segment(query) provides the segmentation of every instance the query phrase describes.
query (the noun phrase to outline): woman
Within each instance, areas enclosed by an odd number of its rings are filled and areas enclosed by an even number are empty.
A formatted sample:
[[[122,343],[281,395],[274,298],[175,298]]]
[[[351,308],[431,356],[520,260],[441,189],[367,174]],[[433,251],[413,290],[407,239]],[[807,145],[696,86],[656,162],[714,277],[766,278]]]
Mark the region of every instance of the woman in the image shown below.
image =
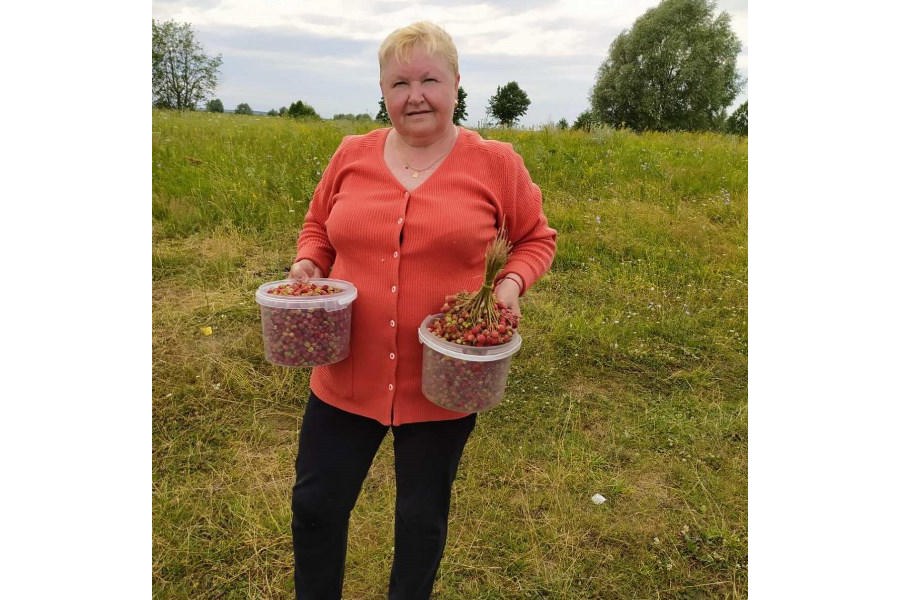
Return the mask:
[[[417,23],[389,34],[379,50],[380,85],[392,126],[342,140],[315,191],[298,240],[296,258],[289,275],[297,280],[326,276],[353,282],[359,291],[353,306],[350,357],[336,364],[314,368],[310,382],[311,392],[301,428],[292,501],[296,597],[320,600],[341,597],[349,515],[377,450],[389,428],[393,434],[397,495],[395,511],[395,550],[389,585],[390,599],[428,599],[445,546],[452,483],[466,442],[475,424],[476,415],[456,413],[431,404],[421,393],[422,348],[416,333],[425,316],[438,312],[447,294],[478,289],[483,275],[485,249],[504,222],[513,249],[495,288],[496,296],[520,315],[519,297],[551,267],[557,233],[547,225],[540,189],[532,182],[522,160],[508,144],[484,140],[475,132],[454,126],[452,119],[460,79],[456,48],[446,31],[430,23]]]

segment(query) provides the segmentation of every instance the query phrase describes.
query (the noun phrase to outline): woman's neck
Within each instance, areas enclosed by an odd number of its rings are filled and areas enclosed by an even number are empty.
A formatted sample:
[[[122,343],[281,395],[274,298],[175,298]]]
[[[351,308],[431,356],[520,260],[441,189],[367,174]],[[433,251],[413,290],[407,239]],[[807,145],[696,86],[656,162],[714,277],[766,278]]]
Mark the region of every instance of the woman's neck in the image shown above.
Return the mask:
[[[413,153],[421,155],[433,152],[448,151],[455,143],[458,133],[458,129],[455,125],[451,124],[437,136],[429,139],[409,138],[405,137],[398,133],[396,129],[392,129],[391,134],[400,152],[406,154],[411,154]]]

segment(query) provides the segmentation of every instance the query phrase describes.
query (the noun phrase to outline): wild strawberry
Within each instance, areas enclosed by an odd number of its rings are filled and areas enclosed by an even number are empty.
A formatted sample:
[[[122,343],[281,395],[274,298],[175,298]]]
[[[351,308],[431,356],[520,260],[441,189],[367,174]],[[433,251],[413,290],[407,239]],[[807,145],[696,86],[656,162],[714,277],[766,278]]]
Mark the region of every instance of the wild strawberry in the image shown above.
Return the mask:
[[[432,333],[449,341],[470,345],[496,345],[510,341],[513,332],[518,326],[518,319],[505,304],[497,299],[493,293],[493,283],[506,262],[510,247],[506,237],[506,230],[502,227],[497,237],[488,247],[485,257],[485,273],[481,288],[475,293],[464,291],[445,296],[445,301],[440,310],[442,315],[429,326]],[[492,330],[495,335],[485,335]],[[460,331],[466,331],[465,335],[459,335]]]
[[[351,309],[350,305],[338,310],[329,311],[322,308],[308,308],[299,303],[296,309],[260,305],[266,359],[273,364],[291,367],[302,367],[334,363],[345,358],[349,351]],[[293,281],[266,289],[266,293],[273,296],[309,297],[336,294],[344,291],[332,285]]]

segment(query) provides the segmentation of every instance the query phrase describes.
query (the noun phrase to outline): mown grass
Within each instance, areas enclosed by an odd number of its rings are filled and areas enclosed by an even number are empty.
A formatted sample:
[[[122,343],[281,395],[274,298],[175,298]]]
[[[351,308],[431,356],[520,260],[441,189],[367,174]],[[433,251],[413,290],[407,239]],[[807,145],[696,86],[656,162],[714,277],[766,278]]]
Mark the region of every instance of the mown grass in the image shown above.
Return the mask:
[[[552,271],[531,290],[524,301],[523,347],[514,360],[503,405],[482,415],[465,454],[456,486],[449,541],[433,596],[438,600],[487,599],[744,598],[747,588],[747,139],[703,133],[638,134],[608,130],[590,133],[549,130],[488,130],[481,134],[513,143],[544,192],[546,214],[559,233],[559,250]],[[195,113],[153,113],[153,594],[155,598],[292,598],[289,498],[299,422],[307,391],[308,371],[276,367],[264,362],[255,289],[262,282],[281,278],[292,259],[297,231],[320,172],[343,135],[365,130],[365,125]],[[391,557],[394,492],[391,447],[385,443],[366,482],[351,523],[345,598],[384,598]],[[608,499],[599,506],[589,500],[597,492]]]

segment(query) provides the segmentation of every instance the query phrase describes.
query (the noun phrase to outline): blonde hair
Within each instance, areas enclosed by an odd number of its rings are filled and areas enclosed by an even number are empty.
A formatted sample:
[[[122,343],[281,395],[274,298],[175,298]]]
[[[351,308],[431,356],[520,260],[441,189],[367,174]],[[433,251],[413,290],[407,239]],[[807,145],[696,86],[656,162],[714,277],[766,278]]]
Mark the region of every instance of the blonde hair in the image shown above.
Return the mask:
[[[381,45],[378,54],[380,70],[383,72],[386,63],[394,58],[400,61],[408,62],[412,50],[418,45],[431,55],[443,58],[447,61],[455,75],[459,75],[458,55],[456,47],[451,37],[444,29],[433,23],[425,21],[421,21],[398,29],[387,36]]]

